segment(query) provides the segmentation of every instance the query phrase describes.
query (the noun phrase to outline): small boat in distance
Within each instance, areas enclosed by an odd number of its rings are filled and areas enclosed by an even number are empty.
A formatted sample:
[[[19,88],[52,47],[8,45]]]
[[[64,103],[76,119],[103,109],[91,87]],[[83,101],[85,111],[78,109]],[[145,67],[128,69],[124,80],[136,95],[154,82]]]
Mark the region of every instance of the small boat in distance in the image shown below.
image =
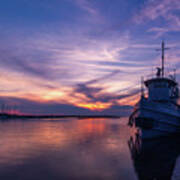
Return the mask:
[[[142,80],[141,97],[139,101],[135,106],[133,111],[129,118],[129,126],[137,128],[137,135],[144,139],[159,137],[162,136],[168,136],[174,134],[180,134],[180,105],[178,104],[179,94],[178,82],[176,80],[176,74],[169,76],[165,76],[164,71],[164,51],[168,48],[165,48],[165,44],[166,43],[162,42],[162,49],[161,47],[162,55],[162,67],[157,69],[156,77],[145,80],[146,81]],[[145,96],[144,89],[144,84],[148,91],[147,96]]]

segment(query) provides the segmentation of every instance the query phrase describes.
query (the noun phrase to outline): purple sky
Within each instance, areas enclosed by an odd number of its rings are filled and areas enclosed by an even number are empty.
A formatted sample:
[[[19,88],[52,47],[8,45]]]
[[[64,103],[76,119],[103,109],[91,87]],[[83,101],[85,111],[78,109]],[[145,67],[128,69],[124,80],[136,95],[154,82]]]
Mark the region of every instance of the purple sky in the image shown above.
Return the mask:
[[[176,67],[177,78],[180,82],[180,63],[179,59],[180,53],[180,0],[83,0],[6,0],[2,0],[0,8],[0,76],[1,80],[0,97],[0,106],[6,105],[11,109],[15,109],[24,113],[45,114],[89,114],[93,113],[104,114],[127,114],[137,100],[140,87],[140,80],[141,76],[147,76],[152,74],[156,67],[160,65],[160,53],[154,50],[160,47],[161,40],[164,40],[171,49],[167,51],[166,58],[166,75]]]

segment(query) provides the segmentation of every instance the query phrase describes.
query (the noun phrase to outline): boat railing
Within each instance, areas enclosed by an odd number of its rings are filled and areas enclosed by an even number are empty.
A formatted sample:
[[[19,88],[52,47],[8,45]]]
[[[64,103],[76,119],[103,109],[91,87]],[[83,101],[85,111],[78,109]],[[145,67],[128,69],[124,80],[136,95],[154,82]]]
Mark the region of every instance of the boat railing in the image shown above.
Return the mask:
[[[174,81],[176,81],[176,75],[174,69],[173,71],[169,71],[164,73],[164,77],[170,79]],[[157,74],[153,72],[154,73],[148,74],[145,76],[143,76],[143,80],[146,81],[150,79],[161,78],[163,77],[161,76],[157,76]]]

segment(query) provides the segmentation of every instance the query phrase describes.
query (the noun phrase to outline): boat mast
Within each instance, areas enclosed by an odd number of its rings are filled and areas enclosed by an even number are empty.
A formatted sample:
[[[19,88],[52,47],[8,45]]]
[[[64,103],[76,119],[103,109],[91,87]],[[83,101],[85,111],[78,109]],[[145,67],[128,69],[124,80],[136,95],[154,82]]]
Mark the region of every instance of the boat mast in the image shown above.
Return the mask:
[[[164,55],[165,45],[164,41],[162,41],[162,77],[164,77]]]
[[[162,69],[162,74],[161,74],[163,78],[164,76],[164,64],[165,54],[165,50],[166,50],[170,49],[165,47],[165,43],[166,42],[162,41],[161,49],[162,53],[162,66],[161,71]]]

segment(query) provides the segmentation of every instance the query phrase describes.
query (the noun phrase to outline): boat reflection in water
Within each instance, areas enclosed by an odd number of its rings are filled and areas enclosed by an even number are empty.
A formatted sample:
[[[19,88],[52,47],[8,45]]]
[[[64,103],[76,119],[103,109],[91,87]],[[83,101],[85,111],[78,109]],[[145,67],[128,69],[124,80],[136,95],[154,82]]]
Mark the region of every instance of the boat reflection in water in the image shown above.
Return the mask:
[[[134,165],[135,170],[139,179],[142,180],[171,180],[169,179],[175,180],[180,179],[180,139],[176,137],[171,137],[152,140],[142,140],[137,135],[134,139],[132,136],[128,142],[128,143],[132,158]]]

